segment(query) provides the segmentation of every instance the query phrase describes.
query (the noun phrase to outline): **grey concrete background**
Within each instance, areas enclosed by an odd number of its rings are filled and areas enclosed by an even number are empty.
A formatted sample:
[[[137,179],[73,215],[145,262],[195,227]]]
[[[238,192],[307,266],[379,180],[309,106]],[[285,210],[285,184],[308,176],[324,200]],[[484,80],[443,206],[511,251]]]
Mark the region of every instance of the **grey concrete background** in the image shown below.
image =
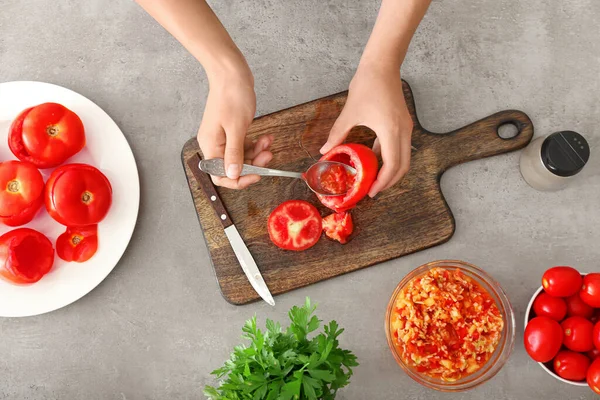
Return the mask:
[[[39,317],[0,320],[0,399],[199,399],[203,385],[214,382],[208,373],[222,363],[239,340],[243,321],[256,313],[261,322],[268,317],[285,321],[288,308],[309,296],[319,303],[319,316],[326,320],[335,318],[346,329],[341,344],[355,351],[361,363],[349,387],[340,393],[339,399],[592,399],[591,390],[558,383],[527,357],[522,345],[522,319],[525,307],[545,268],[566,263],[585,271],[600,271],[600,222],[599,103],[600,3],[592,0],[561,2],[545,0],[461,0],[434,1],[413,42],[402,72],[414,89],[419,116],[426,128],[445,132],[502,109],[517,108],[530,114],[538,136],[564,128],[583,132],[592,144],[593,159],[576,183],[559,193],[541,194],[527,187],[518,172],[518,153],[461,165],[445,173],[441,185],[457,221],[456,235],[445,245],[276,297],[275,309],[260,303],[237,308],[225,302],[219,294],[189,194],[179,158],[182,144],[198,130],[208,86],[201,67],[183,48],[133,2],[127,0],[47,1],[0,0],[0,81],[39,80],[62,85],[84,94],[105,109],[122,128],[134,151],[141,174],[142,199],[138,224],[130,246],[114,272],[92,293],[64,309]],[[443,394],[424,389],[401,372],[389,354],[383,330],[384,309],[397,282],[410,270],[425,262],[445,258],[460,258],[485,268],[503,285],[515,307],[519,333],[514,353],[503,370],[491,382],[464,394]],[[250,62],[255,75],[259,115],[346,89],[376,16],[379,1],[306,0],[293,2],[280,0],[213,1],[216,11]]]

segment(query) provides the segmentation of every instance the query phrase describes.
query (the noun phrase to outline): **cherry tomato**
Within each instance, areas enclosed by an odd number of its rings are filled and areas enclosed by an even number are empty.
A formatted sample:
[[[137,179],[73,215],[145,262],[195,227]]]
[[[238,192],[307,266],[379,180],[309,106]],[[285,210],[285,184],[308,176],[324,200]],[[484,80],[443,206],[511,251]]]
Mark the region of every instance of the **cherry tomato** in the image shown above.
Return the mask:
[[[79,227],[67,227],[65,232],[59,236],[56,242],[56,247],[57,255],[62,259],[69,262],[73,261],[81,263],[87,261],[94,255],[97,250],[98,246],[97,225],[89,225],[91,226]]]
[[[350,214],[346,212],[342,213],[335,213],[328,216],[323,219],[323,229],[326,235],[326,236],[343,244],[348,243],[348,238],[353,231],[353,222]]]
[[[83,124],[77,114],[59,104],[53,103],[45,103],[25,110],[13,121],[9,131],[9,146],[14,155],[20,160],[30,162],[39,168],[50,168],[58,166],[77,153],[85,146],[85,134]]]
[[[17,161],[5,161],[0,164],[0,221],[9,226],[17,226],[25,224],[32,220],[40,208],[43,203],[44,182],[42,176],[36,167],[32,163]]]
[[[587,382],[590,387],[595,393],[600,394],[600,358],[598,358],[593,361],[588,369],[587,374]]]
[[[525,348],[530,357],[536,361],[544,363],[553,359],[561,348],[563,340],[563,332],[559,323],[551,318],[542,316],[536,317],[530,320],[525,328],[524,339]]]
[[[579,293],[577,293],[565,299],[566,304],[567,308],[567,316],[580,316],[584,318],[589,319],[594,315],[594,309],[581,300]]]
[[[600,309],[595,309],[594,313],[590,319],[591,322],[595,323],[599,321],[600,321]]]
[[[581,287],[580,296],[583,301],[587,304],[591,306],[596,308],[600,308],[600,273],[591,273],[586,275],[583,279],[583,286]]]
[[[563,344],[570,350],[578,352],[585,352],[590,351],[594,347],[593,340],[593,324],[588,320],[582,317],[574,316],[575,317],[570,317],[561,323],[564,335]]]
[[[533,309],[536,316],[546,316],[553,319],[557,321],[561,321],[565,316],[567,312],[567,306],[565,302],[562,298],[554,297],[544,292],[541,292],[534,301],[533,305]]]
[[[589,358],[582,354],[566,350],[563,350],[558,353],[554,359],[553,365],[554,367],[554,371],[561,377],[568,380],[577,381],[581,381],[586,380],[587,370],[591,363]]]
[[[378,162],[375,154],[369,147],[359,144],[344,144],[334,148],[323,156],[319,161],[337,161],[352,166],[357,172],[353,179],[348,182],[349,190],[345,195],[337,196],[317,196],[323,205],[337,212],[341,212],[346,211],[352,208],[363,198],[367,195],[369,190],[377,177],[378,169]]]
[[[283,249],[298,251],[305,250],[315,245],[318,241],[321,235],[322,229],[322,219],[318,211],[314,206],[307,202],[302,200],[291,200],[283,203],[273,210],[268,219],[268,230],[271,241],[277,246]]]
[[[102,221],[108,212],[112,202],[112,189],[109,181],[100,171],[91,165],[83,164],[68,164],[54,170],[47,182],[45,193],[45,203],[48,213],[58,222],[67,226],[85,226],[97,224]]]
[[[600,322],[596,322],[596,323],[593,328],[593,342],[596,349],[600,351]]]
[[[48,238],[39,232],[28,228],[19,228],[8,232],[0,237],[0,276],[14,283],[21,284],[27,284],[37,282],[47,273],[51,270],[54,260],[54,251],[52,244]]]
[[[542,285],[547,293],[555,297],[569,297],[576,293],[580,290],[582,283],[582,278],[580,273],[572,267],[564,266],[559,266],[548,269],[543,275],[542,280]]]
[[[590,359],[592,361],[593,361],[600,356],[600,349],[599,349],[595,347],[593,349],[585,353]]]

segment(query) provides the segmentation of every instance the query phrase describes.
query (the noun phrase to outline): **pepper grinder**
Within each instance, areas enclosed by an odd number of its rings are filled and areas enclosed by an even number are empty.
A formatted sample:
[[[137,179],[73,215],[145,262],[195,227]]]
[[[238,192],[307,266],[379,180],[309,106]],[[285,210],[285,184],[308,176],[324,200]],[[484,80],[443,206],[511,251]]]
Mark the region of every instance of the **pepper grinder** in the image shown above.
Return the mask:
[[[564,188],[583,168],[589,160],[590,150],[588,143],[584,137],[575,131],[560,131],[533,141],[523,152],[520,159],[520,168],[522,176],[529,185],[535,189],[542,191],[554,191]]]

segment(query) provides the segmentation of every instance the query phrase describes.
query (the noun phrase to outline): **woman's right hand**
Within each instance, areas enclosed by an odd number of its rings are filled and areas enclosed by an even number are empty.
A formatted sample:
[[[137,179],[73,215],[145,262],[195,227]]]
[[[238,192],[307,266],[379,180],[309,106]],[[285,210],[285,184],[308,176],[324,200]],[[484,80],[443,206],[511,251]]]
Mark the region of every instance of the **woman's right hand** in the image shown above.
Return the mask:
[[[197,137],[199,145],[205,159],[218,158],[224,158],[227,177],[212,177],[213,182],[217,185],[233,189],[242,189],[261,180],[258,175],[239,176],[244,163],[264,167],[270,162],[273,156],[269,149],[273,139],[271,135],[264,136],[253,142],[246,139],[247,130],[254,118],[256,107],[256,98],[254,90],[254,81],[251,71],[247,66],[230,71],[221,70],[216,76],[209,76],[209,92],[203,117]]]

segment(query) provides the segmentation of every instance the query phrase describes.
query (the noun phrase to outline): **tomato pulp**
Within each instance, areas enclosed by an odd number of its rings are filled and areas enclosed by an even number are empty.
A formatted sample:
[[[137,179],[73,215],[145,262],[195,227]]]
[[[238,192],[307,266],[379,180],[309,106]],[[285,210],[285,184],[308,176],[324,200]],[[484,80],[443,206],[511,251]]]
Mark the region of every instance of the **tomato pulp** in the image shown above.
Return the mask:
[[[65,232],[59,236],[56,242],[56,247],[57,255],[62,259],[69,262],[84,262],[90,259],[97,251],[98,245],[97,225],[89,225],[91,226],[79,227],[67,227]]]
[[[356,171],[356,175],[350,179],[345,176],[345,184],[348,190],[345,195],[335,196],[325,196],[317,195],[322,204],[331,209],[337,212],[341,212],[346,211],[352,208],[363,198],[367,195],[369,190],[377,177],[378,169],[378,163],[376,155],[371,149],[364,145],[351,143],[353,144],[344,144],[336,147],[321,157],[320,161],[335,161],[352,166]],[[331,176],[335,179],[335,173]]]
[[[47,273],[51,270],[54,260],[54,251],[52,244],[48,238],[39,232],[28,228],[19,228],[6,233],[0,237],[0,276],[14,283],[23,284],[33,283],[38,281]]]
[[[107,214],[112,202],[112,189],[110,183],[104,174],[94,167],[86,164],[68,164],[54,170],[47,182],[45,193],[45,203],[48,213],[58,222],[67,226],[85,226],[98,224]]]
[[[322,219],[318,211],[314,206],[307,202],[302,200],[290,200],[281,204],[273,210],[268,219],[268,230],[271,241],[277,246],[283,249],[298,251],[305,250],[315,245],[318,241],[321,235],[322,229]]]
[[[343,244],[348,243],[348,237],[352,234],[353,230],[353,222],[350,213],[346,212],[342,213],[336,213],[329,215],[323,219],[323,229],[326,235],[326,236]]]
[[[20,160],[30,162],[39,168],[50,168],[58,166],[77,153],[85,146],[85,133],[83,123],[77,115],[66,107],[56,103],[45,103],[25,110],[13,121],[9,131],[9,146],[14,155]]]
[[[0,164],[0,221],[9,226],[17,226],[25,224],[32,220],[40,208],[43,203],[44,182],[42,176],[36,167],[32,163],[17,161],[5,161]]]

